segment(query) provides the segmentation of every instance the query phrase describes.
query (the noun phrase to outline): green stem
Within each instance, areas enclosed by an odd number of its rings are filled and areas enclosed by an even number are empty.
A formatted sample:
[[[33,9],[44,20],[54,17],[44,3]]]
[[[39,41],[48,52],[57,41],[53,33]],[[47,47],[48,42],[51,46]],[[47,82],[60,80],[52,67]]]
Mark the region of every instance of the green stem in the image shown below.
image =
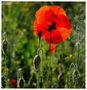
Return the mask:
[[[51,86],[52,88],[52,59],[51,61],[52,57],[52,54],[50,52],[50,64],[51,66],[50,66],[51,78]],[[50,33],[50,42],[49,51],[51,49],[51,45],[52,39],[52,30]]]
[[[49,50],[50,52],[51,44],[52,34],[52,30],[50,33],[50,39]]]

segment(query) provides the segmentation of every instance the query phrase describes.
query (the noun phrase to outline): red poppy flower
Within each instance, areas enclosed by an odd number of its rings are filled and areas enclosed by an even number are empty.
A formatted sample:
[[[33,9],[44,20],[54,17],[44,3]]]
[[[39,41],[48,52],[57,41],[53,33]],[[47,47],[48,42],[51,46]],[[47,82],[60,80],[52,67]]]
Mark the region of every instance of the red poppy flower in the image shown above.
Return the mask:
[[[62,8],[58,6],[42,6],[36,13],[36,15],[35,13],[36,19],[34,25],[34,30],[36,35],[38,35],[38,34],[41,30],[42,34],[42,37],[49,43],[57,44],[62,42],[66,40],[69,35],[70,35],[72,27],[71,26],[69,19],[66,15],[66,13],[63,8]]]
[[[16,88],[17,86],[17,81],[13,79],[13,80],[8,81],[10,82],[11,87]]]

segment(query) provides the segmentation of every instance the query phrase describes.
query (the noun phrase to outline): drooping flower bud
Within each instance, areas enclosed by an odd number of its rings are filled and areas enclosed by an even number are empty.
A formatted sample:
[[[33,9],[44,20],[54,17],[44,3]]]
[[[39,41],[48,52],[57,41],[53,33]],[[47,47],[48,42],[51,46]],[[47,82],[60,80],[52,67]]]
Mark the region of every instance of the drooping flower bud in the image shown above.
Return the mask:
[[[2,47],[3,53],[6,54],[7,53],[8,41],[6,37],[6,32],[3,33],[3,34]]]
[[[20,88],[24,88],[25,86],[25,81],[23,77],[23,72],[22,68],[19,68],[17,74],[17,87]]]
[[[39,55],[36,55],[34,58],[33,62],[34,66],[37,71],[39,70],[40,66],[41,59]]]
[[[24,77],[20,78],[18,82],[19,88],[24,88],[25,84],[25,80],[22,78]]]

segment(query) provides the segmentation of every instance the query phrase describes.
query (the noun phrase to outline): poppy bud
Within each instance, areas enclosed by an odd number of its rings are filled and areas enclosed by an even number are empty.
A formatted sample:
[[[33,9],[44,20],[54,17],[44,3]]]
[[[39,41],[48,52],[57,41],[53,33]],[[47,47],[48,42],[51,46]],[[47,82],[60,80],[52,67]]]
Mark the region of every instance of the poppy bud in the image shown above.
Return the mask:
[[[7,45],[8,43],[6,39],[4,40],[3,41],[3,52],[6,53],[7,51]]]
[[[25,84],[25,80],[23,78],[23,77],[19,79],[18,82],[18,87],[20,88],[24,88]]]
[[[2,45],[3,51],[3,53],[6,53],[7,52],[7,48],[8,42],[6,36],[6,32],[4,32],[3,35],[3,42],[2,40],[3,44],[3,47]]]
[[[21,68],[19,68],[17,74],[17,82],[18,80],[17,85],[18,88],[23,88],[25,85],[25,81],[23,77],[23,69]]]
[[[41,59],[39,55],[36,55],[34,58],[33,63],[36,70],[38,71],[40,66]]]
[[[38,36],[41,37],[42,36],[42,32],[41,29],[38,33]]]

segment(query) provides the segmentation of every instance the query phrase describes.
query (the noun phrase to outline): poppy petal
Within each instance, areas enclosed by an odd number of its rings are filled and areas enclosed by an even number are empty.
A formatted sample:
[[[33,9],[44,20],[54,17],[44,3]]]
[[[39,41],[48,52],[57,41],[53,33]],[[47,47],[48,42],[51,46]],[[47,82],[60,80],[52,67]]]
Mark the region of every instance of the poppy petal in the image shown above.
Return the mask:
[[[62,15],[66,16],[66,12],[65,11],[62,7],[56,6],[49,6],[50,9],[58,16]]]
[[[62,39],[62,41],[65,41],[71,33],[71,29],[64,28],[60,28],[59,31],[61,35]]]
[[[40,9],[39,8],[35,14],[36,20],[40,23],[44,22],[44,16],[45,12],[49,10],[48,6],[42,6]]]
[[[44,22],[47,22],[45,24],[49,25],[48,24],[50,25],[52,22],[56,21],[57,17],[51,10],[47,11],[46,10],[44,17],[45,17]]]
[[[60,15],[57,20],[58,20],[57,25],[58,28],[63,27],[69,29],[72,27],[71,25],[68,17],[63,15]]]
[[[47,31],[45,35],[45,40],[49,43],[57,44],[58,43],[62,42],[62,38],[60,32],[57,30],[53,30],[51,33],[52,33],[51,38],[51,43],[50,41],[50,32]]]
[[[51,21],[55,16],[58,17],[61,15],[67,16],[66,15],[66,13],[63,8],[62,8],[58,6],[42,6],[35,14],[35,16],[39,23],[45,22],[43,21],[45,20],[49,21],[47,19],[48,17]],[[54,17],[53,18],[53,16],[54,16]],[[47,17],[47,18],[46,19],[46,17]]]
[[[45,28],[43,24],[38,24],[38,23],[35,19],[34,26],[34,33],[37,37],[38,36],[38,32],[41,31],[42,33],[42,37],[44,34],[46,29]]]

